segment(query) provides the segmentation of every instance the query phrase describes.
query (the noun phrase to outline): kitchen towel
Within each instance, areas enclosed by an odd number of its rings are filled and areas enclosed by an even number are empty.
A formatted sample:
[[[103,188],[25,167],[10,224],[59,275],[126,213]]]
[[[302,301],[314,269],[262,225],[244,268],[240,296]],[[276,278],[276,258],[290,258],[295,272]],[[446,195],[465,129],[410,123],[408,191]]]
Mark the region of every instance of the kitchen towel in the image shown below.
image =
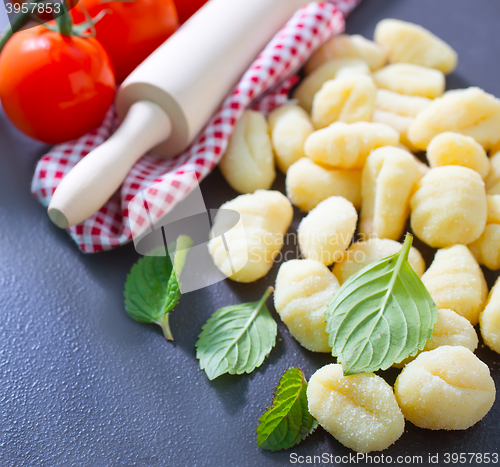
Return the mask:
[[[275,36],[243,76],[237,86],[192,145],[181,155],[165,160],[150,154],[145,155],[134,165],[121,187],[98,212],[81,224],[69,228],[68,232],[83,252],[92,253],[110,249],[127,243],[132,240],[131,217],[135,225],[142,223],[143,210],[129,211],[129,202],[145,189],[155,194],[149,197],[150,209],[157,219],[170,210],[194,188],[216,165],[223,155],[235,124],[246,108],[267,112],[286,103],[289,91],[298,78],[294,75],[315,49],[333,35],[343,33],[345,25],[344,18],[362,0],[333,0],[328,2],[313,2],[298,11],[286,25]],[[48,206],[53,193],[66,173],[89,152],[101,144],[111,135],[118,124],[113,106],[107,113],[101,126],[76,140],[56,146],[38,162],[32,182],[31,192],[44,206]],[[189,173],[194,173],[196,177],[185,177]]]

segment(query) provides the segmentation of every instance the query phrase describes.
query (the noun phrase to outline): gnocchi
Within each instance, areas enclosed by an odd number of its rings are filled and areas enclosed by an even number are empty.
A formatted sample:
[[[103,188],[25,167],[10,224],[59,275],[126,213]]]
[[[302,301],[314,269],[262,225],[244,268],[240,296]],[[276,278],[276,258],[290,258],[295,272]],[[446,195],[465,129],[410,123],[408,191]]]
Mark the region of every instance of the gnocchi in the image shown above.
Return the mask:
[[[373,150],[368,157],[362,173],[362,205],[359,232],[366,236],[376,236],[396,240],[400,238],[403,233],[410,211],[409,203],[415,184],[421,177],[418,165],[414,157],[403,149],[388,146]]]
[[[293,216],[293,209],[288,199],[278,191],[257,190],[254,194],[241,195],[222,205],[221,209],[233,210],[239,213],[242,228],[234,228],[226,232],[223,236],[212,237],[207,246],[216,266],[223,274],[233,280],[240,282],[253,282],[266,275],[273,265],[273,260],[280,251],[283,244],[283,237],[287,231]],[[214,231],[226,231],[223,227],[224,217],[222,219],[217,215],[214,222]]]
[[[373,79],[379,88],[386,89],[398,93],[413,96],[419,96],[433,99],[442,95],[445,89],[445,78],[443,73],[437,70],[407,63],[398,63],[389,65],[378,71],[373,74]]]
[[[370,75],[370,70],[366,62],[359,59],[350,58],[332,59],[325,63],[313,72],[302,81],[294,92],[294,98],[298,100],[299,104],[309,113],[311,113],[315,94],[319,91],[325,82],[347,73],[351,75],[361,74]]]
[[[439,134],[448,131],[456,132],[472,137],[487,150],[500,140],[500,100],[476,87],[471,88],[448,91],[441,97],[433,101],[430,106],[419,113],[411,124],[407,136],[414,146],[422,150],[426,150],[428,145],[433,138]]]
[[[331,265],[341,257],[350,244],[355,231],[358,217],[355,209],[351,202],[339,196],[333,196],[321,202],[302,219],[297,230],[298,236],[298,243],[302,256],[307,259],[313,259],[321,262],[326,265]]]
[[[374,42],[367,39],[360,35],[351,35],[343,34],[335,36],[326,42],[321,46],[312,54],[305,67],[305,73],[308,75],[329,60],[337,58],[357,58],[366,62],[371,70],[375,71],[383,67],[387,61],[387,50]]]
[[[434,327],[432,336],[426,343],[423,351],[430,351],[444,345],[457,346],[462,346],[473,352],[477,348],[478,342],[477,334],[474,328],[468,320],[452,310],[446,309],[440,309],[438,312],[437,321]],[[409,357],[399,364],[392,365],[400,369],[417,357]]]
[[[404,418],[396,400],[393,390],[385,380],[373,373],[348,376],[343,376],[343,370],[341,364],[329,364],[319,369],[311,376],[307,390],[308,407],[311,414],[317,419],[318,423],[336,439],[345,446],[358,452],[380,451],[386,449],[398,439],[404,432]]]
[[[453,310],[470,321],[472,325],[477,325],[479,318],[479,313],[483,308],[488,290],[483,273],[477,262],[467,247],[463,245],[455,245],[448,248],[438,250],[430,267],[423,275],[421,279],[439,309],[444,308]]]
[[[500,151],[492,154],[490,158],[490,170],[485,180],[487,193],[490,195],[500,194]]]
[[[333,295],[339,287],[338,280],[325,265],[317,261],[305,259],[306,260],[291,260],[282,264],[277,274],[274,296],[274,301],[276,310],[294,338],[306,349],[316,352],[331,352],[326,329],[325,314],[327,306]]]
[[[340,77],[326,82],[316,94],[313,101],[312,114],[312,120],[316,129],[323,128],[336,121],[351,123],[362,121],[370,121],[375,107],[375,101],[377,89],[371,77],[360,74],[358,75]]]
[[[428,98],[416,96],[410,96],[393,92],[383,89],[379,89],[376,95],[375,110],[372,117],[372,121],[389,125],[399,132],[401,142],[412,150],[416,149],[411,143],[408,138],[408,129],[415,116],[422,110],[429,106],[432,101]]]
[[[308,212],[318,205],[322,201],[332,196],[342,196],[351,202],[357,210],[361,207],[361,171],[357,170],[330,169],[314,163],[310,158],[305,157],[293,164],[289,169],[286,175],[286,192],[293,205],[297,206],[303,211]]]
[[[444,166],[431,169],[419,182],[419,187],[411,199],[411,226],[416,236],[432,247],[440,248],[456,244],[468,244],[478,239],[484,231],[487,218],[487,203],[484,183],[480,175],[472,169],[459,166]]]
[[[460,346],[442,346],[430,351],[421,353],[414,361],[405,366],[395,383],[395,392],[397,401],[406,419],[418,427],[436,430],[463,430],[469,428],[483,418],[491,408],[495,399],[495,385],[487,366],[481,361],[467,348]]]
[[[306,156],[311,158],[314,162],[344,169],[361,169],[364,165],[369,153],[374,149],[384,146],[396,146],[399,141],[399,133],[390,126],[378,123],[360,122],[349,124],[341,122],[336,122],[325,128],[314,132],[306,140],[304,149]]]
[[[480,264],[485,266],[491,270],[496,270],[500,269],[500,195],[487,195],[487,207],[488,211],[487,224],[483,233],[479,239],[469,245],[470,249]]]
[[[488,347],[498,353],[500,353],[500,279],[498,279],[490,292],[485,308],[480,314],[479,320],[480,326],[480,330],[483,340]]]
[[[375,42],[381,46],[386,48],[388,52],[388,58],[391,63],[400,62],[409,63],[437,69],[446,74],[450,73],[457,67],[457,53],[446,43],[426,29],[416,24],[394,19],[386,19],[379,22],[375,29],[374,38]]]
[[[304,144],[307,137],[315,130],[308,115],[301,107],[294,105],[286,105],[271,112],[268,117],[269,125],[271,134],[271,138],[275,154],[277,167],[285,174],[290,166],[301,158],[305,156],[304,149]]]
[[[269,189],[274,181],[276,175],[275,170],[274,155],[266,119],[262,113],[246,110],[236,124],[225,152],[219,164],[220,169],[225,179],[233,189],[240,193],[252,193],[259,189]]]
[[[368,265],[375,262],[397,253],[402,249],[402,244],[393,240],[374,237],[363,241],[359,241],[350,246],[346,253],[341,261],[334,263],[333,272],[341,285],[350,277],[355,274]],[[410,250],[408,260],[411,266],[419,277],[425,272],[425,263],[420,253],[413,245]]]
[[[490,167],[490,163],[485,151],[472,137],[452,132],[444,132],[434,137],[430,142],[427,148],[427,158],[431,168],[448,165],[457,165],[469,168],[479,173],[483,179],[488,175]]]

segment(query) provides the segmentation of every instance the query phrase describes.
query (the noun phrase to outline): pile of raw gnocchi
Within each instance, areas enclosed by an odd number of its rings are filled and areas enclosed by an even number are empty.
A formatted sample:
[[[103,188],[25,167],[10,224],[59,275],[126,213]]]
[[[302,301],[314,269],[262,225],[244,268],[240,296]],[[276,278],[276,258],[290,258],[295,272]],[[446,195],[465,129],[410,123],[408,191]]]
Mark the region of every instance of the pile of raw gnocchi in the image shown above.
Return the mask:
[[[478,324],[485,344],[500,354],[500,279],[489,294],[480,264],[492,270],[500,270],[500,100],[476,87],[445,92],[445,75],[456,69],[457,55],[450,46],[420,26],[388,18],[377,25],[373,42],[360,36],[343,35],[332,38],[314,53],[305,67],[306,76],[294,93],[294,100],[266,116],[247,110],[237,125],[219,168],[230,185],[242,195],[221,206],[240,213],[242,227],[209,241],[209,250],[217,267],[233,281],[252,282],[267,275],[281,249],[293,216],[292,204],[307,213],[298,227],[298,244],[302,258],[284,262],[278,271],[274,296],[275,308],[292,335],[307,349],[317,352],[331,352],[325,327],[325,310],[334,293],[349,277],[367,265],[399,251],[408,217],[415,236],[438,251],[428,270],[418,250],[412,247],[408,260],[432,296],[439,311],[433,334],[420,354],[397,365],[403,369],[393,388],[374,373],[343,377],[342,365],[332,364],[319,369],[310,379],[307,393],[310,412],[326,430],[347,447],[362,452],[386,449],[403,434],[405,418],[421,428],[451,430],[468,428],[485,416],[495,400],[495,386],[487,366],[473,354],[479,342],[474,326]],[[269,190],[275,178],[275,163],[286,175],[286,194]],[[413,154],[426,150],[427,165]],[[356,229],[360,240],[352,244]]]

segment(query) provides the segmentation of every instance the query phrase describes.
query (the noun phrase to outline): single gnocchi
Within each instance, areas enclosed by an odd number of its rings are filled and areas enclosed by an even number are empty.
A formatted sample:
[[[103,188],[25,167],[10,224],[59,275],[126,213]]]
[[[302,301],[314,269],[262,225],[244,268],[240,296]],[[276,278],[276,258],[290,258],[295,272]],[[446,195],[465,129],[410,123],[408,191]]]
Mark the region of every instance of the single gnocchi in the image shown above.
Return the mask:
[[[500,269],[500,195],[487,195],[487,224],[483,233],[479,239],[469,245],[470,249],[480,264],[485,266],[491,270],[496,270]]]
[[[384,146],[396,146],[399,142],[399,133],[390,126],[378,123],[360,122],[349,124],[341,122],[335,122],[326,128],[316,131],[309,136],[305,143],[305,154],[317,163],[344,169],[361,169],[364,165],[369,154],[372,150]]]
[[[437,70],[407,63],[398,63],[389,65],[378,71],[373,74],[373,79],[379,88],[386,89],[398,93],[414,96],[419,96],[433,99],[442,95],[445,89],[445,78],[443,73]]]
[[[430,351],[421,353],[414,361],[405,366],[395,383],[395,394],[405,418],[418,427],[435,430],[463,430],[472,426],[484,417],[491,408],[494,402],[496,393],[495,385],[487,366],[481,361],[467,348],[460,346],[442,346]]]
[[[488,175],[485,180],[487,193],[490,195],[500,194],[500,151],[492,152],[490,158],[490,169]]]
[[[473,352],[477,348],[478,342],[477,334],[473,326],[468,320],[452,310],[446,309],[439,309],[436,323],[431,337],[426,343],[423,351],[430,351],[444,345],[455,346],[462,346]],[[416,357],[410,357],[404,360],[399,364],[394,364],[395,367],[402,368],[408,363],[416,358]]]
[[[332,196],[340,196],[345,198],[351,202],[357,210],[361,208],[361,170],[351,170],[327,168],[313,162],[310,158],[304,157],[292,165],[289,169],[286,175],[286,192],[293,205],[297,206],[303,211],[308,212],[314,208],[322,201]]]
[[[411,199],[411,226],[416,236],[432,247],[440,248],[456,244],[468,244],[473,242],[481,236],[485,229],[487,217],[487,206],[485,186],[481,176],[474,170],[459,166],[444,166],[431,169],[419,182],[419,187]]]
[[[299,104],[309,113],[311,113],[313,104],[314,97],[321,88],[324,83],[337,77],[343,75],[353,75],[360,74],[369,75],[370,71],[369,67],[363,60],[352,58],[341,58],[328,61],[322,65],[303,80],[296,89],[293,97],[298,100]]]
[[[494,286],[491,290],[485,308],[480,314],[479,320],[480,326],[480,330],[484,343],[491,349],[500,354],[500,279],[497,280]]]
[[[398,439],[404,432],[404,418],[396,400],[393,390],[385,380],[373,373],[348,376],[343,376],[343,370],[341,364],[329,364],[319,369],[311,376],[307,390],[307,395],[309,411],[316,419],[321,426],[343,445],[358,452],[380,451],[386,449]]]
[[[317,260],[326,265],[331,265],[341,257],[350,244],[355,231],[358,217],[355,209],[351,202],[342,197],[334,196],[321,202],[302,219],[297,230],[298,236],[298,242],[301,253],[304,258]]]
[[[433,101],[430,106],[419,113],[411,124],[408,133],[408,137],[414,146],[422,150],[426,150],[429,143],[438,134],[449,131],[460,133],[473,138],[487,150],[500,140],[500,100],[476,87],[471,87],[466,89],[448,91],[441,97]]]
[[[387,61],[387,50],[376,43],[367,39],[360,35],[353,35],[341,34],[334,37],[327,41],[312,54],[305,67],[305,73],[308,75],[325,63],[332,59],[339,58],[354,58],[363,60],[367,63],[371,71],[375,71],[383,67]]]
[[[287,105],[276,109],[269,114],[268,118],[271,135],[271,139],[275,154],[277,167],[285,174],[290,166],[301,158],[305,156],[304,149],[305,140],[315,130],[308,114],[300,107],[296,105]]]
[[[274,302],[276,310],[294,338],[306,349],[316,352],[330,352],[331,348],[328,342],[328,335],[326,331],[325,313],[327,306],[333,295],[339,287],[338,281],[331,271],[323,264],[317,261],[305,259],[306,260],[290,260],[281,265],[277,275],[274,296]]]
[[[233,189],[240,193],[252,193],[259,189],[270,189],[276,175],[275,170],[274,155],[269,134],[267,121],[262,113],[246,110],[236,124],[227,148],[219,164],[220,169],[225,179]]]
[[[411,143],[408,138],[408,130],[415,116],[421,111],[430,105],[431,100],[424,97],[404,95],[383,89],[378,89],[376,96],[375,109],[372,118],[372,122],[383,123],[389,125],[398,131],[400,135],[400,141],[411,150],[417,149]]]
[[[368,157],[362,173],[362,207],[360,217],[360,233],[367,237],[374,236],[396,240],[400,238],[403,233],[410,211],[409,200],[414,191],[415,184],[421,177],[418,165],[414,157],[404,149],[388,146],[373,150]]]
[[[490,167],[490,163],[487,155],[482,146],[475,141],[472,137],[452,132],[444,132],[434,137],[430,142],[427,148],[427,158],[431,168],[449,165],[457,165],[469,168],[479,173],[483,179],[488,175]]]
[[[223,274],[233,280],[240,282],[253,282],[266,275],[273,265],[273,261],[282,248],[284,236],[292,220],[293,210],[289,200],[279,192],[275,191],[258,190],[254,193],[241,195],[222,205],[221,209],[236,211],[240,216],[241,225],[225,232],[224,224],[226,220],[225,216],[216,215],[213,232],[224,232],[224,235],[216,236],[209,241],[208,248],[216,266]]]
[[[352,123],[362,121],[370,121],[375,107],[375,101],[377,89],[371,77],[361,74],[353,76],[344,76],[325,82],[322,87],[316,94],[313,101],[312,114],[312,120],[316,129],[324,128],[334,122],[339,121],[348,123]]]
[[[335,263],[333,268],[333,272],[341,285],[350,277],[358,272],[365,267],[373,263],[398,253],[402,249],[402,244],[393,240],[374,237],[366,240],[361,240],[351,245],[344,255],[342,260]],[[421,277],[425,270],[425,263],[420,253],[416,248],[412,246],[409,253],[408,260],[411,266],[418,276]]]
[[[450,73],[457,67],[457,53],[446,43],[426,29],[416,24],[394,19],[386,19],[379,22],[376,27],[374,35],[375,42],[387,50],[389,61],[393,63],[399,62],[410,63],[427,67],[434,68],[446,74]]]
[[[475,326],[478,322],[480,312],[483,308],[488,290],[486,282],[482,271],[474,257],[465,245],[456,245],[437,251],[431,265],[421,278],[439,310],[443,308],[450,309],[467,319]]]

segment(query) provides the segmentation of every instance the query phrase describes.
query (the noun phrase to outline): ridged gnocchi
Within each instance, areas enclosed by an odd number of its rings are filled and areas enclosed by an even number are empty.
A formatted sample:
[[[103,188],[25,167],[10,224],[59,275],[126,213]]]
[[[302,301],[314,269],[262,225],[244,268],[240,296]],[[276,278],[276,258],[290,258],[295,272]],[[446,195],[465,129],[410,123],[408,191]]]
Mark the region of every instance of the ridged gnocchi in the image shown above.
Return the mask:
[[[278,108],[271,112],[268,117],[272,143],[274,149],[277,167],[285,174],[290,166],[301,158],[305,156],[304,149],[305,140],[314,130],[310,117],[304,109],[296,105],[287,105]]]
[[[416,236],[429,245],[438,248],[449,246],[455,244],[468,244],[478,239],[482,234],[485,228],[487,217],[487,206],[485,186],[481,176],[474,170],[459,166],[444,166],[431,169],[419,182],[419,187],[411,199],[411,227]]]
[[[405,422],[391,386],[382,378],[372,373],[349,376],[343,376],[342,366],[338,364],[329,364],[319,369],[311,376],[307,390],[307,395],[309,411],[316,419],[321,426],[343,445],[358,452],[367,452],[384,450],[392,444],[403,434]]]
[[[488,292],[487,285],[482,271],[477,262],[467,247],[463,245],[456,245],[436,251],[433,262],[421,278],[423,283],[433,299],[438,309],[444,308],[453,310],[470,321],[472,325],[477,325],[479,318],[479,313],[483,308]]]
[[[432,101],[428,98],[417,96],[410,96],[393,92],[383,89],[378,89],[376,96],[375,106],[375,110],[372,117],[372,122],[383,123],[389,125],[398,131],[400,135],[400,141],[411,150],[415,149],[408,138],[408,129],[415,116],[422,110],[429,106]]]
[[[289,169],[286,175],[286,192],[293,205],[297,206],[303,211],[308,212],[318,205],[322,201],[332,196],[342,196],[351,202],[357,210],[361,208],[361,170],[356,170],[334,169],[324,167],[313,162],[310,158],[304,157],[292,165]]]
[[[296,89],[293,96],[308,113],[311,113],[315,94],[319,91],[325,82],[336,78],[346,72],[350,75],[362,74],[369,75],[370,71],[369,67],[363,60],[352,58],[340,58],[328,61],[322,65],[303,80]]]
[[[481,361],[467,348],[460,346],[442,346],[430,351],[421,353],[414,361],[405,366],[395,383],[395,392],[397,401],[406,419],[418,427],[436,430],[463,430],[469,428],[483,418],[491,408],[495,399],[496,392],[494,382],[486,365]]]
[[[337,168],[350,169],[361,169],[364,165],[369,154],[372,150],[383,146],[396,146],[399,141],[399,133],[390,126],[378,123],[360,122],[349,124],[341,122],[336,122],[325,128],[314,132],[306,140],[304,149],[306,156],[311,158],[314,162]]]
[[[333,268],[333,272],[341,285],[350,277],[355,274],[368,265],[375,262],[397,253],[402,249],[402,244],[393,240],[374,237],[366,240],[361,240],[351,245],[345,254],[343,259],[335,264]],[[425,263],[420,253],[416,248],[412,246],[409,253],[408,261],[413,269],[420,278],[425,270]]]
[[[426,343],[423,351],[430,351],[444,345],[455,346],[462,346],[473,352],[477,348],[478,342],[477,334],[473,326],[468,320],[452,310],[446,309],[439,309],[436,323],[431,337]],[[395,367],[402,368],[408,363],[416,358],[417,357],[410,357],[404,360],[399,364],[394,364]]]
[[[500,354],[500,279],[497,280],[494,286],[490,291],[486,305],[479,318],[480,330],[484,343],[491,349]]]
[[[239,212],[242,228],[232,228],[223,235],[211,239],[208,244],[208,248],[216,266],[224,275],[233,280],[240,282],[253,282],[266,275],[273,265],[273,261],[283,246],[283,238],[292,220],[293,210],[289,200],[282,194],[276,191],[257,190],[254,194],[241,195],[230,201],[223,204],[220,208]],[[216,215],[214,223],[214,231],[225,232],[224,226],[225,216]]]
[[[355,231],[358,217],[355,209],[351,202],[339,196],[333,196],[321,202],[302,219],[297,230],[298,236],[298,243],[302,256],[307,259],[313,259],[326,265],[330,265],[342,258],[343,254],[350,244]]]
[[[384,66],[387,61],[387,50],[374,42],[367,39],[360,35],[352,35],[342,34],[333,37],[327,41],[312,54],[305,66],[305,73],[308,75],[328,61],[337,58],[355,58],[360,59],[366,62],[373,72]]]
[[[456,132],[472,137],[487,150],[494,144],[500,140],[500,100],[476,87],[471,88],[448,91],[441,97],[433,101],[430,106],[419,113],[411,124],[407,136],[414,146],[425,151],[429,143],[436,135],[448,131]]]
[[[320,129],[326,127],[332,123],[338,121],[349,123],[364,121],[370,121],[375,107],[375,101],[377,89],[371,77],[359,73],[358,75],[341,77],[325,82],[322,87],[316,94],[313,101],[312,114],[312,120],[316,129]]]
[[[479,239],[469,245],[470,249],[480,264],[485,266],[491,270],[496,270],[500,269],[500,195],[487,195],[487,209],[488,215],[487,220],[487,224],[483,233]]]
[[[373,79],[379,88],[386,89],[398,93],[413,96],[419,96],[433,99],[442,95],[445,89],[445,78],[443,73],[437,70],[407,63],[396,63],[385,67],[373,74]]]
[[[446,74],[450,73],[456,68],[457,62],[457,53],[446,43],[426,29],[416,24],[394,19],[386,19],[379,22],[375,29],[374,38],[375,42],[386,49],[388,52],[388,58],[391,63],[401,62],[414,64],[437,69]]]
[[[276,176],[273,150],[266,119],[262,113],[246,110],[236,124],[227,148],[219,164],[220,169],[225,179],[233,189],[240,193],[252,193],[259,189],[269,189],[274,181]]]
[[[472,137],[452,132],[444,132],[434,137],[430,142],[427,148],[427,159],[431,168],[449,165],[457,165],[469,168],[479,173],[483,179],[488,175],[490,167],[490,163],[486,153],[482,146],[477,143]]]
[[[360,215],[360,233],[368,237],[373,236],[395,240],[399,239],[403,233],[410,211],[409,202],[414,190],[415,183],[422,177],[415,157],[403,149],[387,146],[373,150],[368,157],[362,173],[362,207]]]
[[[302,346],[311,351],[318,352],[330,352],[331,348],[328,342],[328,335],[326,331],[325,313],[327,306],[333,295],[339,287],[338,281],[331,271],[323,264],[317,261],[307,259],[303,260],[290,260],[281,265],[277,275],[274,296],[274,302],[276,310],[292,335]]]

